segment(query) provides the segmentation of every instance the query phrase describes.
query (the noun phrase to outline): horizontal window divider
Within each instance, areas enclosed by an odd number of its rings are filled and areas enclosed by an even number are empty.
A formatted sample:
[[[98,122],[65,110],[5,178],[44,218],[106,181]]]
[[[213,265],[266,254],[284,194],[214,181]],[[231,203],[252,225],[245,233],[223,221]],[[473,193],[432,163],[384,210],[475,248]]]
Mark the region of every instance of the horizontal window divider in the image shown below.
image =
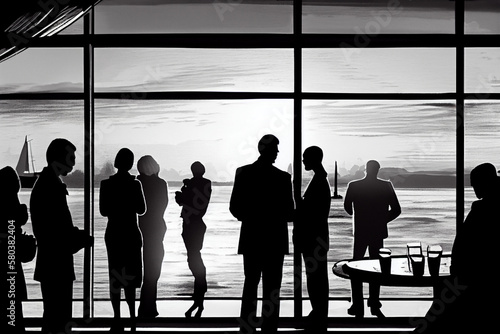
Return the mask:
[[[299,98],[305,100],[443,100],[456,99],[459,94],[454,93],[353,93],[303,92],[299,93],[289,92],[235,92],[191,91],[181,92],[177,91],[173,92],[97,92],[93,94],[95,99],[158,100],[206,100],[257,99],[290,99]],[[33,93],[8,93],[0,94],[0,100],[84,100],[84,93],[58,92]],[[465,93],[463,98],[467,101],[474,100],[496,100],[500,99],[500,93],[486,93]]]
[[[241,99],[294,99],[294,92],[230,92],[208,91],[168,91],[166,92],[98,92],[94,93],[95,99],[123,99],[140,100],[144,99],[153,100],[208,100]]]
[[[462,38],[454,34],[322,34],[295,34],[236,33],[214,34],[210,33],[188,34],[176,33],[178,34],[98,34],[89,36],[79,35],[58,35],[36,39],[31,42],[29,47],[82,47],[88,43],[97,48],[233,48],[291,48],[295,47],[310,48],[383,48],[420,47],[456,47],[459,43],[467,47],[499,47],[500,34],[484,35],[466,35]]]
[[[40,93],[42,92],[24,93],[8,93],[0,94],[0,100],[82,100],[82,102],[84,98],[83,89],[81,93],[77,92],[46,92]]]
[[[303,100],[439,100],[456,99],[457,95],[454,93],[321,93],[305,92],[301,94]]]

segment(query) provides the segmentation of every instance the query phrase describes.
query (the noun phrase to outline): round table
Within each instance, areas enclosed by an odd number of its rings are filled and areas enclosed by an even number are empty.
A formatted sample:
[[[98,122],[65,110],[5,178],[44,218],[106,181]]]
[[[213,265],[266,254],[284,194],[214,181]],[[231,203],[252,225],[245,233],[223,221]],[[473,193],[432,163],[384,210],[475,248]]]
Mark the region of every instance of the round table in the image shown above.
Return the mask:
[[[450,273],[451,255],[447,254],[442,255],[439,271],[439,275],[431,276],[429,272],[427,257],[425,261],[424,271],[422,275],[414,275],[411,266],[406,255],[401,255],[391,256],[391,269],[390,273],[382,273],[381,271],[379,259],[370,259],[366,258],[359,260],[342,260],[335,263],[332,269],[335,275],[347,279],[353,279],[365,282],[370,282],[377,283],[381,285],[392,286],[408,286],[423,287],[427,286],[432,287],[441,282],[446,278],[450,277]]]

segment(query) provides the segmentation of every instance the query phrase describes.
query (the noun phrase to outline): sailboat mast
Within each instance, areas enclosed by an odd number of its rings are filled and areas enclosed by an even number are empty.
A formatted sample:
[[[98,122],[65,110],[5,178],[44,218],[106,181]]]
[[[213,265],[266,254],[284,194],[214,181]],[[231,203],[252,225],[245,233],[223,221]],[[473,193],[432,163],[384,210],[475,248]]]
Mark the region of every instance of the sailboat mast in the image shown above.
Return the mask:
[[[31,140],[28,141],[29,145],[29,157],[31,158],[32,170],[34,174],[36,171],[34,163],[33,155],[32,153]]]

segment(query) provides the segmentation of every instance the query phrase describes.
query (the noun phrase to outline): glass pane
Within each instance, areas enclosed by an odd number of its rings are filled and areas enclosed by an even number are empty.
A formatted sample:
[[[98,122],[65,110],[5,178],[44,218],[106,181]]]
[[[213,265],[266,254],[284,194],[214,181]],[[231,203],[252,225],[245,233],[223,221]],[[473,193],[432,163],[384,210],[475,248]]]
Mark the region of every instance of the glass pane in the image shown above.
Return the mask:
[[[95,63],[96,91],[177,91],[182,90],[213,91],[293,91],[293,51],[281,49],[246,49],[226,50],[204,49],[96,49],[95,54]]]
[[[485,97],[487,94],[500,92],[500,48],[470,48],[465,50],[465,67],[466,93],[478,94],[477,97]]]
[[[85,17],[82,17],[76,21],[72,24],[60,32],[59,35],[70,35],[83,34],[84,18]]]
[[[328,0],[324,1],[304,0],[303,5],[303,32],[310,33],[334,33],[355,34],[369,38],[374,35],[396,33],[408,34],[419,33],[454,33],[454,1],[401,0],[376,0],[367,2],[363,0],[345,1]]]
[[[496,34],[500,33],[500,2],[496,0],[477,0],[473,1],[465,1],[465,34]]]
[[[273,0],[261,1],[245,1],[241,0],[229,1],[218,1],[210,0],[178,2],[166,1],[116,0],[104,0],[95,7],[95,30],[96,34],[125,33],[271,33],[290,33],[292,29],[292,10],[291,1],[277,2]]]
[[[5,61],[0,64],[0,87],[2,93],[51,92],[83,92],[83,54],[81,49],[48,49],[30,48]]]
[[[73,172],[63,179],[68,186],[69,195],[67,198],[74,225],[83,229],[83,190],[81,184],[83,177],[84,138],[83,133],[83,101],[50,101],[28,100],[9,100],[0,102],[0,127],[2,135],[2,146],[1,155],[2,167],[7,165],[16,168],[26,136],[29,142],[29,150],[30,170],[39,172],[47,165],[45,156],[47,147],[53,139],[61,137],[69,140],[77,147],[76,156],[76,164]],[[35,260],[23,264],[29,299],[41,299],[40,283],[33,280]],[[83,250],[75,254],[74,260],[76,275],[73,297],[79,299],[83,298]],[[22,188],[19,194],[20,202],[29,206],[31,188]],[[32,235],[32,224],[30,218],[22,230]],[[35,316],[41,316],[43,309],[40,303],[35,310]]]
[[[391,180],[402,207],[402,215],[389,224],[389,235],[384,244],[397,255],[406,255],[406,243],[419,240],[423,244],[440,244],[445,251],[451,251],[455,233],[456,206],[455,181],[455,106],[453,101],[319,101],[304,101],[303,127],[303,148],[316,145],[322,148],[324,153],[323,163],[329,175],[329,180],[334,192],[335,161],[338,166],[338,193],[345,198],[347,182],[364,177],[364,166],[368,160],[377,160],[382,167],[378,176],[382,179]],[[332,199],[329,222],[331,235],[329,258],[331,263],[352,257],[352,218],[344,211],[342,199]],[[330,275],[330,295],[350,296],[350,285],[348,280]],[[430,294],[430,289],[382,287],[382,295],[401,295]],[[304,172],[304,185],[311,176],[308,172]]]
[[[465,212],[469,212],[472,201],[477,200],[472,188],[470,186],[469,174],[472,168],[482,163],[490,162],[500,170],[500,147],[498,146],[500,130],[500,117],[498,117],[498,113],[500,105],[500,101],[496,100],[481,101],[479,100],[467,100],[465,106],[465,163],[466,175],[465,182],[466,186],[465,193]]]
[[[337,49],[303,49],[303,91],[313,92],[370,93],[424,93],[451,92],[455,90],[455,51],[451,49],[376,49],[354,48],[341,48]]]
[[[208,291],[205,297],[241,297],[243,280],[242,257],[237,254],[240,223],[229,213],[229,201],[236,168],[242,165],[252,163],[257,157],[257,142],[264,134],[273,133],[280,139],[280,152],[275,165],[283,170],[288,170],[293,158],[293,100],[201,101],[162,101],[96,100],[96,137],[95,168],[96,188],[99,181],[114,172],[112,165],[116,154],[121,147],[128,147],[135,153],[135,162],[143,155],[152,155],[160,165],[160,177],[167,181],[169,188],[169,203],[164,216],[167,226],[164,242],[165,252],[158,294],[158,298],[187,296],[193,293],[193,278],[186,263],[186,250],[181,236],[182,226],[179,207],[174,200],[174,192],[180,190],[183,179],[191,177],[190,165],[197,160],[206,166],[205,177],[213,181],[212,197],[204,220],[207,226],[202,254],[207,269]],[[96,298],[108,298],[108,270],[103,236],[107,220],[96,211],[95,220],[95,276],[94,293]],[[289,297],[293,295],[293,273],[292,256],[288,255],[284,272],[282,294]],[[133,174],[138,174],[134,163]],[[96,209],[99,202],[96,197]],[[103,307],[112,307],[110,303]]]

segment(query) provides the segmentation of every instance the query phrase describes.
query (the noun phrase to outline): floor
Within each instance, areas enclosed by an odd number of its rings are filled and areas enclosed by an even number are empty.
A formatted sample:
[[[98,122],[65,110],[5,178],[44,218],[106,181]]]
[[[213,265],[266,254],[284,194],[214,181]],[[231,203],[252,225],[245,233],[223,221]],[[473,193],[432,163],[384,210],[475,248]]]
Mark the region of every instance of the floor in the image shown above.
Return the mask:
[[[237,317],[239,313],[240,300],[206,300],[204,313],[200,319],[185,319],[184,313],[192,303],[188,300],[163,300],[158,302],[160,317],[147,321],[140,321],[137,326],[137,332],[144,333],[238,333]],[[349,300],[331,300],[329,311],[329,332],[342,333],[410,333],[420,321],[421,322],[431,304],[430,300],[383,300],[382,312],[386,315],[386,319],[377,319],[370,314],[369,309],[365,309],[365,319],[356,319],[348,315],[346,311],[350,304]],[[83,333],[100,333],[109,332],[110,321],[112,317],[110,301],[96,301],[94,311],[94,317],[90,319],[82,319],[81,315],[83,314],[81,302],[75,302],[74,308],[75,324],[72,331]],[[281,316],[280,333],[302,333],[302,323],[293,317],[293,300],[283,300],[281,304],[280,318]],[[28,332],[40,332],[42,309],[40,302],[26,302],[23,308],[25,316],[28,320]],[[305,300],[303,314],[307,315],[310,310],[309,302]],[[122,303],[122,316],[128,318],[127,305]],[[126,332],[131,330],[126,326]]]

